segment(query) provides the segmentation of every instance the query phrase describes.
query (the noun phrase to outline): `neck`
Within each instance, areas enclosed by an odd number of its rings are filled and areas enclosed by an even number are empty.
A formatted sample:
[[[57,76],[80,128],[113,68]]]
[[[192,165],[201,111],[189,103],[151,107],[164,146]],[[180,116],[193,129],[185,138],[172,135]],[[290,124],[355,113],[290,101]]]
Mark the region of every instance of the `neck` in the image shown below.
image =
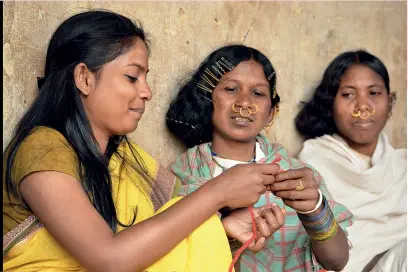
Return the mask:
[[[225,139],[218,137],[214,137],[212,143],[211,149],[218,155],[228,159],[240,161],[248,161],[253,160],[254,156],[256,140],[248,142],[243,142],[233,141]]]
[[[93,129],[93,133],[96,140],[98,144],[100,152],[103,154],[104,154],[107,148],[107,147],[109,140],[110,137],[100,131],[96,129]]]

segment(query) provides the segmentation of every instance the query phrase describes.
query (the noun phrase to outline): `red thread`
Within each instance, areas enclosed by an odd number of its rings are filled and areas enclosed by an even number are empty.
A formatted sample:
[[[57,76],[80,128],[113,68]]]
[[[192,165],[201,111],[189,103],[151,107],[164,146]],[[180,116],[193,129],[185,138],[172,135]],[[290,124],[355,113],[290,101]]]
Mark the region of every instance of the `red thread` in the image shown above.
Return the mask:
[[[257,237],[256,233],[256,225],[255,218],[252,205],[247,209],[249,210],[252,222],[252,230],[253,234],[251,238],[244,243],[238,250],[236,253],[234,258],[229,268],[229,272],[233,272],[232,271],[236,262],[238,261],[239,257],[244,250],[247,249],[252,242],[255,241],[256,237]]]
[[[256,240],[257,234],[255,217],[254,213],[253,208],[251,205],[248,209],[251,217],[252,223],[252,230],[253,234],[251,238],[246,241],[237,251],[233,260],[230,266],[228,271],[231,272],[232,272],[236,262],[238,261],[239,257],[245,249],[247,249],[252,242]],[[271,162],[273,164],[278,162],[281,160],[281,156],[278,154],[275,159]]]

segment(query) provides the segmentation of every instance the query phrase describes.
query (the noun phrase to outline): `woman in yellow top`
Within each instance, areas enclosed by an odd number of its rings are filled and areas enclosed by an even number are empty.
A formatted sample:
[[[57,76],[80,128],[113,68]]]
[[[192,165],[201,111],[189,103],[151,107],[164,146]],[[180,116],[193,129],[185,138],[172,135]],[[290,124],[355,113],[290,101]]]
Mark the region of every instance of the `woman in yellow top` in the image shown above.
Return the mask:
[[[239,235],[252,229],[250,218],[242,218],[224,227],[215,213],[224,206],[242,207],[252,205],[273,181],[278,166],[256,164],[237,167],[226,172],[188,196],[171,200],[175,179],[173,175],[158,165],[156,161],[137,146],[129,142],[125,135],[135,130],[152,93],[146,81],[148,69],[148,41],[143,29],[121,15],[106,11],[91,11],[75,15],[63,22],[52,36],[47,52],[44,78],[39,81],[39,94],[21,120],[12,139],[3,156],[3,265],[5,271],[165,271],[227,271],[231,261],[231,255],[224,228]],[[261,238],[252,245],[253,251],[261,248],[272,227],[268,219],[275,214],[274,208],[265,207],[258,210],[257,223]]]

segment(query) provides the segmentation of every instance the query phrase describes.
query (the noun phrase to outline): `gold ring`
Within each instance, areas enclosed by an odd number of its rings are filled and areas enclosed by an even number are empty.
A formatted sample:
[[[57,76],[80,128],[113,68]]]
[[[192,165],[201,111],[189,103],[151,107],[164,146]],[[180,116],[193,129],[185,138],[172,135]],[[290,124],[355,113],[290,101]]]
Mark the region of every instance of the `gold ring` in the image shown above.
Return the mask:
[[[243,108],[242,109],[241,107],[239,112],[242,117],[249,117],[247,116],[251,115],[251,110],[249,108],[245,109],[248,114],[246,115],[245,116],[242,112]]]
[[[302,183],[302,180],[301,179],[297,179],[299,180],[299,184],[300,185],[296,186],[295,190],[298,191],[303,191],[305,188]]]
[[[237,113],[239,112],[239,111],[235,109],[235,102],[232,106],[232,110]]]

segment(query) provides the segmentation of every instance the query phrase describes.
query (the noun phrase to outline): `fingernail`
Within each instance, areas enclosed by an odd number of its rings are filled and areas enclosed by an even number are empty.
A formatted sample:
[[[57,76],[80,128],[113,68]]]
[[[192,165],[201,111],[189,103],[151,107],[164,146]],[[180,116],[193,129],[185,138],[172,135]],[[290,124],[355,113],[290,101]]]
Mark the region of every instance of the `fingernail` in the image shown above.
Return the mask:
[[[277,204],[273,202],[272,205],[272,206],[276,207],[277,205]]]
[[[258,240],[262,243],[266,240],[264,239],[266,238],[262,237]]]
[[[286,210],[283,208],[281,208],[283,214],[285,215],[286,214]]]

